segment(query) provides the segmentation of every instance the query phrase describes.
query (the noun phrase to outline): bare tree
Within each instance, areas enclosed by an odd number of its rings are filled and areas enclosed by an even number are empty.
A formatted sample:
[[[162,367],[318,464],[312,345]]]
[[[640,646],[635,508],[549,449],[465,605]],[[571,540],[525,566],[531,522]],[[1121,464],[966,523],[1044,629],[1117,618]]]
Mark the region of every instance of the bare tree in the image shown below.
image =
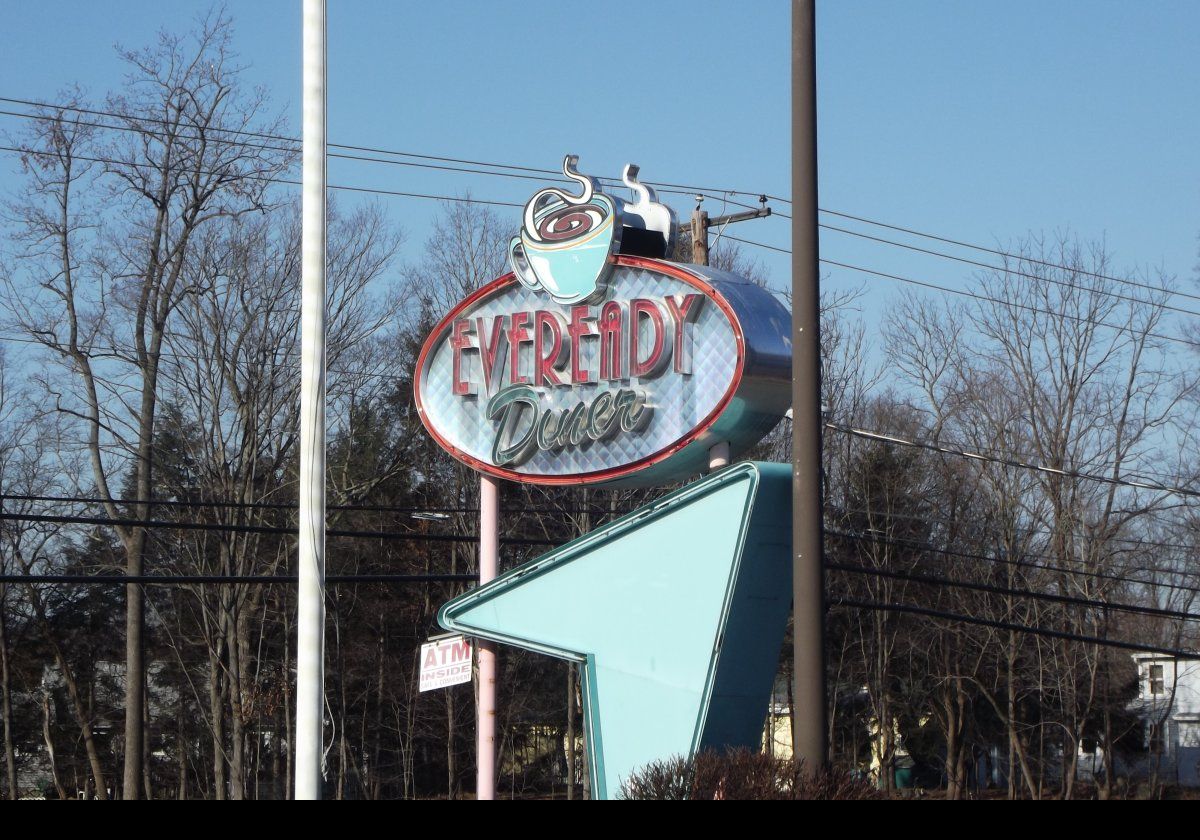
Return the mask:
[[[932,438],[995,456],[975,462],[993,523],[990,550],[1004,563],[1006,589],[1030,588],[1099,603],[1114,598],[1124,561],[1120,540],[1143,531],[1165,507],[1169,494],[1131,488],[1122,480],[1154,471],[1181,404],[1196,387],[1193,375],[1173,370],[1161,338],[1166,292],[1136,291],[1109,278],[1115,273],[1105,249],[1062,236],[1052,241],[1035,238],[1021,245],[999,268],[978,277],[978,299],[970,306],[940,308],[910,298],[898,309],[887,330],[892,359],[921,394],[932,424]],[[1043,786],[1029,762],[1029,731],[1017,721],[1021,695],[1030,690],[1038,694],[1037,751],[1040,757],[1050,742],[1061,750],[1062,795],[1072,795],[1078,746],[1097,712],[1111,682],[1106,658],[1096,645],[1043,640],[1032,644],[1009,633],[995,686],[978,685],[1008,729],[1010,757],[1020,765],[1029,795],[1040,796]],[[1110,610],[1054,607],[1009,597],[1000,602],[998,620],[1019,624],[1049,623],[1080,635],[1104,638],[1116,628]],[[1053,563],[1028,567],[1021,560],[1033,552],[1044,552]],[[1024,679],[1018,672],[1024,660],[1032,670]],[[1013,464],[1038,464],[1039,470],[1021,469]]]
[[[16,225],[16,272],[3,278],[15,322],[60,360],[71,376],[45,380],[59,410],[77,419],[91,462],[93,480],[110,517],[119,518],[116,486],[126,482],[139,504],[132,509],[139,520],[149,519],[154,467],[154,434],[163,346],[178,306],[212,279],[194,274],[196,236],[213,220],[262,210],[269,203],[268,184],[293,158],[290,150],[251,139],[250,131],[277,133],[280,121],[263,117],[266,95],[242,93],[228,18],[211,14],[187,37],[163,33],[153,47],[120,53],[130,70],[123,92],[110,96],[105,105],[117,130],[103,138],[71,109],[78,101],[43,111],[23,144],[26,194],[9,212]],[[127,590],[124,797],[136,799],[147,781],[143,773],[144,666],[143,659],[143,594],[137,585]],[[147,536],[145,528],[117,526],[130,575],[142,575]]]
[[[279,511],[261,507],[264,502],[293,499],[294,444],[298,436],[299,270],[299,207],[290,204],[262,215],[211,225],[197,241],[196,270],[208,282],[181,302],[162,368],[171,411],[160,425],[174,439],[187,466],[185,485],[170,490],[217,503],[203,515],[215,523],[231,526],[229,531],[192,533],[186,540],[185,572],[244,576],[276,573],[290,545],[236,528],[280,522]],[[330,394],[333,413],[344,421],[333,425],[334,438],[345,434],[356,404],[370,401],[388,377],[380,375],[383,346],[377,334],[392,326],[398,298],[386,286],[385,273],[400,241],[376,207],[366,207],[344,217],[332,211],[329,238],[328,363],[334,374]],[[261,621],[267,589],[258,583],[194,588],[209,656],[211,722],[216,797],[242,799],[247,793],[246,727],[258,692],[261,663],[254,653],[254,623]],[[365,491],[393,475],[397,466],[379,462],[369,476],[348,485],[334,457],[335,502]]]

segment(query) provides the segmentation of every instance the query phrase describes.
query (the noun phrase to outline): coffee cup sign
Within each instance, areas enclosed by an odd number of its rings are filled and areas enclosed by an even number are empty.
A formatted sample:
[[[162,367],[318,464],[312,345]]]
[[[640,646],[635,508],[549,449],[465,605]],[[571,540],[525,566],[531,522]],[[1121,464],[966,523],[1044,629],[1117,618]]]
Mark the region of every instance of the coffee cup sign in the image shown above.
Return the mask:
[[[674,233],[673,213],[637,181],[637,166],[627,166],[623,178],[636,197],[631,203],[603,193],[594,180],[578,173],[576,156],[567,156],[563,172],[582,187],[576,194],[552,187],[538,191],[526,204],[521,231],[509,244],[512,270],[455,306],[432,331],[420,354],[415,380],[416,404],[427,430],[452,455],[481,472],[516,481],[547,484],[651,485],[689,477],[708,467],[708,447],[728,441],[734,458],[754,444],[780,420],[790,401],[790,313],[773,295],[741,277],[704,266],[683,265],[621,252],[621,241],[655,242],[664,253]]]
[[[545,188],[534,195],[525,206],[521,232],[510,241],[510,261],[519,282],[532,289],[544,289],[557,303],[570,304],[587,300],[602,292],[610,257],[618,251],[620,243],[619,201],[600,192],[592,179],[576,171],[577,155],[564,159],[563,174],[582,185],[581,193],[577,197],[555,187]]]

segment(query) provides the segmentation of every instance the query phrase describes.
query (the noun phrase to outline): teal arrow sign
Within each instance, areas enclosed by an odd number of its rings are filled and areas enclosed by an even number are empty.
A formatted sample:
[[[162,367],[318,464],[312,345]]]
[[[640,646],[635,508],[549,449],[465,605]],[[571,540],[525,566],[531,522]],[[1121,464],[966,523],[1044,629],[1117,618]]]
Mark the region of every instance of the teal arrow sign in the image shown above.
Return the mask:
[[[445,629],[583,663],[584,702],[593,788],[599,799],[615,796],[630,772],[654,760],[729,746],[759,747],[791,598],[791,469],[783,464],[742,463],[727,468],[559,548],[443,605],[438,620]]]

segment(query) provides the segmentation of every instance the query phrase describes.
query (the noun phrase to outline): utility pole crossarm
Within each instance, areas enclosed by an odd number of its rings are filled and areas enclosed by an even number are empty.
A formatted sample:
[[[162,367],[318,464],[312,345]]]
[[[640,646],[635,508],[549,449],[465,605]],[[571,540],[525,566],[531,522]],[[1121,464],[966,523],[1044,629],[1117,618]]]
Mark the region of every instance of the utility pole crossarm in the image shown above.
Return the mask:
[[[765,207],[758,209],[745,211],[737,213],[708,218],[708,227],[720,227],[727,224],[768,217],[773,213],[770,207]]]
[[[701,265],[709,265],[708,229],[715,227],[723,228],[729,224],[771,216],[771,209],[765,206],[765,197],[763,197],[764,207],[716,217],[711,217],[697,205],[689,222],[678,225],[679,229],[690,234],[692,242],[692,262]]]
[[[768,217],[772,215],[772,210],[768,207],[715,217],[706,217],[706,228],[723,226],[727,224]],[[691,230],[693,224],[689,221],[677,224],[677,228],[681,231],[687,232]]]

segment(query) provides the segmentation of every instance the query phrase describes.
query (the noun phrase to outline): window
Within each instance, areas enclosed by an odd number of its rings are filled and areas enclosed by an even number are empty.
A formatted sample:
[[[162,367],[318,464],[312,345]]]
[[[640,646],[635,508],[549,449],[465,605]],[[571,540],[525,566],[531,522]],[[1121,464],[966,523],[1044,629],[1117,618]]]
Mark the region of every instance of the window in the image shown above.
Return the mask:
[[[1147,748],[1150,753],[1156,755],[1162,755],[1165,751],[1165,724],[1152,722],[1147,723]]]
[[[1151,665],[1149,668],[1149,695],[1152,697],[1162,696],[1165,692],[1164,679],[1164,669],[1163,665]]]

